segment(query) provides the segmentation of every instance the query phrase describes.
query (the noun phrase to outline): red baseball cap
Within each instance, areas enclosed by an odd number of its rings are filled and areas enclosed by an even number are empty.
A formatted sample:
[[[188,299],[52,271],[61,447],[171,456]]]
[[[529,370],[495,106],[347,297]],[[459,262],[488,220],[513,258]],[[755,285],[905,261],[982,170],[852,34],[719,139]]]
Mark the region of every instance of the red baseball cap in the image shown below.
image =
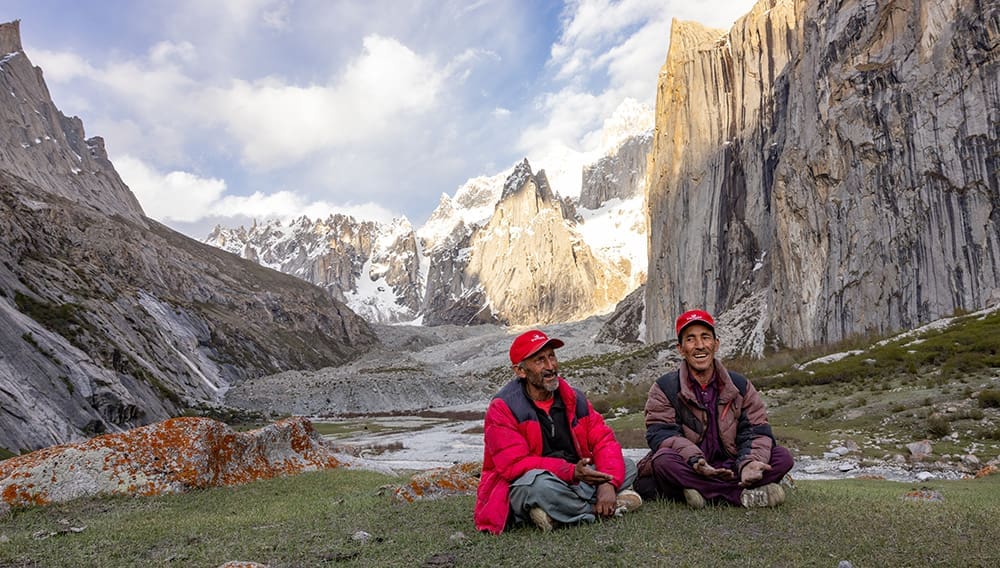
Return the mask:
[[[553,338],[550,339],[545,333],[539,330],[529,330],[516,337],[512,343],[509,354],[512,364],[516,365],[531,356],[548,346],[558,348],[563,346],[564,342],[559,339]]]
[[[676,321],[676,332],[679,339],[684,328],[693,323],[699,323],[706,325],[714,331],[715,323],[713,318],[708,312],[701,310],[689,310],[680,315]]]

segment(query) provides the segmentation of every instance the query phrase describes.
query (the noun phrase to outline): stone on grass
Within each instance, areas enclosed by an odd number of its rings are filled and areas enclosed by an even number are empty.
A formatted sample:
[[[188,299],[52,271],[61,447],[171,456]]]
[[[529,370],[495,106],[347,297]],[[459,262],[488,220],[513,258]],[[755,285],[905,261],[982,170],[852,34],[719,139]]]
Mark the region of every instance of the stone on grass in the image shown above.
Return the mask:
[[[932,453],[933,449],[930,441],[925,439],[920,441],[908,443],[906,446],[910,453],[913,460],[918,461],[924,459]]]
[[[468,462],[454,465],[447,468],[436,468],[415,474],[408,482],[396,487],[393,491],[393,498],[399,502],[410,503],[420,500],[434,499],[454,495],[474,494],[477,488],[482,467],[481,462]]]
[[[186,417],[173,419],[120,433],[99,436],[83,442],[46,448],[0,462],[0,501],[16,506],[45,504],[66,501],[87,496],[112,494],[153,495],[182,492],[191,489],[240,484],[276,477],[361,463],[355,458],[337,453],[313,428],[308,419],[289,418],[251,432],[236,432],[221,422],[205,418]]]
[[[927,488],[920,488],[916,489],[913,489],[905,493],[902,498],[907,501],[930,502],[944,502],[943,495],[938,491]]]
[[[978,470],[981,466],[981,462],[975,455],[969,454],[962,457],[961,460],[962,464],[968,469],[973,470]]]

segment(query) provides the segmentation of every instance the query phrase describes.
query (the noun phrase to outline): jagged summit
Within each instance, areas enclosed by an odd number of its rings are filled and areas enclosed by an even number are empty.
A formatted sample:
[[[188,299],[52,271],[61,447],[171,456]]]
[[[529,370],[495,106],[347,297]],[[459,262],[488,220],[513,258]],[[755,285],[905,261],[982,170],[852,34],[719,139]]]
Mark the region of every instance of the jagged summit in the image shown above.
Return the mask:
[[[5,23],[0,23],[0,52],[5,56],[23,52],[20,33],[20,20],[15,20]]]
[[[115,213],[140,224],[145,223],[145,217],[138,201],[121,179],[108,159],[103,139],[99,137],[85,138],[82,121],[77,117],[66,117],[53,103],[40,69],[33,66],[22,48],[18,21],[0,24],[0,49],[4,54],[0,63],[0,92],[4,93],[3,103],[0,107],[0,123],[7,125],[0,129],[0,168],[81,205],[107,213]]]

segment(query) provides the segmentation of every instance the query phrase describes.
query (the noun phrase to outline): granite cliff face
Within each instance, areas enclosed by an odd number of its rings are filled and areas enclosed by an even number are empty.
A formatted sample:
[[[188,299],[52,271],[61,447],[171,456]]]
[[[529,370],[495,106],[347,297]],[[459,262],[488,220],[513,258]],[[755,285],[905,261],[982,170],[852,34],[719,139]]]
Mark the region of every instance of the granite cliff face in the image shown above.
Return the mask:
[[[33,67],[20,47],[17,22],[0,25],[0,44],[6,53],[0,64],[1,117],[0,180],[0,447],[13,452],[76,440],[97,433],[114,432],[168,418],[190,407],[217,403],[230,385],[249,378],[290,369],[314,369],[349,361],[378,341],[366,322],[319,288],[183,236],[147,218],[94,139],[85,140],[80,119],[63,117],[49,98],[39,70]]]
[[[520,164],[506,181],[501,199],[488,223],[473,233],[470,243],[472,253],[465,273],[467,290],[477,283],[490,302],[484,307],[513,323],[547,323],[570,321],[610,310],[618,300],[625,296],[628,277],[614,266],[603,263],[595,256],[574,225],[572,212],[553,193],[543,172],[533,173],[526,159]]]
[[[1000,23],[1000,4],[973,0],[915,3],[885,1],[762,0],[727,33],[675,20],[668,55],[659,77],[656,128],[648,175],[649,271],[645,302],[646,341],[672,340],[672,319],[683,309],[702,306],[745,330],[743,350],[760,353],[767,343],[795,346],[836,341],[854,334],[911,328],[941,316],[985,306],[1000,285]]]

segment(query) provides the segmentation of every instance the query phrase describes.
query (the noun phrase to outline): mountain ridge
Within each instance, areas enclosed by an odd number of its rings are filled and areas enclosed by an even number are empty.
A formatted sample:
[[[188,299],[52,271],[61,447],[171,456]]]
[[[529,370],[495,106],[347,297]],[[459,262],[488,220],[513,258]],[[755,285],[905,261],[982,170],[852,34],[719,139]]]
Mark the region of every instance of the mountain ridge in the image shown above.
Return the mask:
[[[230,386],[252,377],[294,368],[319,368],[352,360],[378,341],[366,322],[319,288],[183,236],[145,216],[136,199],[115,172],[99,137],[85,138],[82,120],[63,116],[50,98],[40,72],[20,48],[19,24],[0,23],[0,44],[10,51],[0,65],[0,92],[12,94],[0,100],[0,283],[0,447],[17,452],[123,430],[175,416],[189,410],[217,406]]]

